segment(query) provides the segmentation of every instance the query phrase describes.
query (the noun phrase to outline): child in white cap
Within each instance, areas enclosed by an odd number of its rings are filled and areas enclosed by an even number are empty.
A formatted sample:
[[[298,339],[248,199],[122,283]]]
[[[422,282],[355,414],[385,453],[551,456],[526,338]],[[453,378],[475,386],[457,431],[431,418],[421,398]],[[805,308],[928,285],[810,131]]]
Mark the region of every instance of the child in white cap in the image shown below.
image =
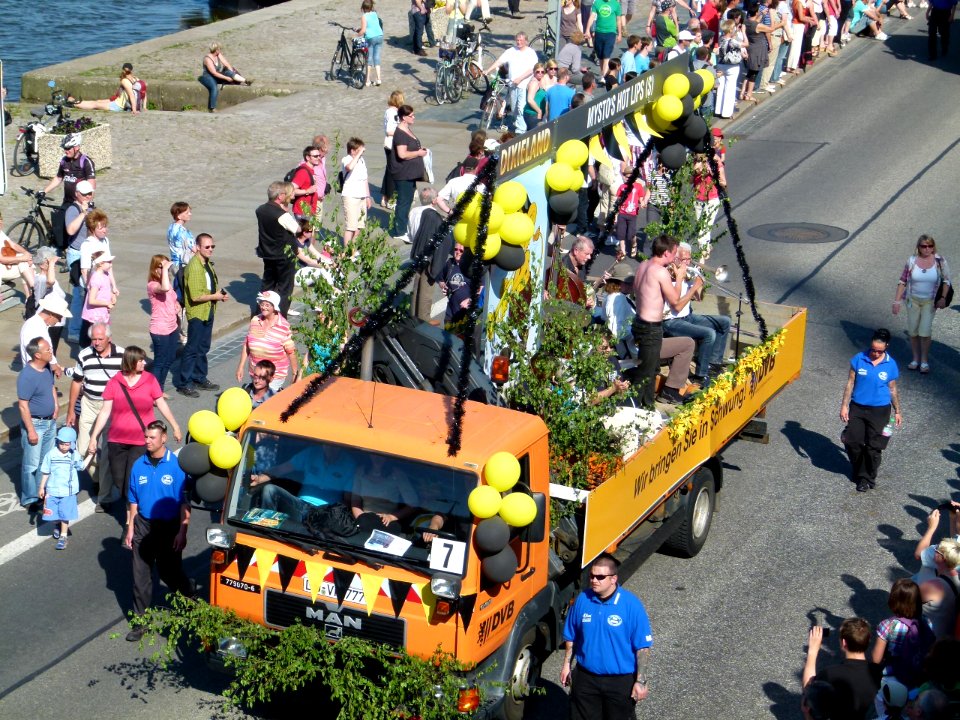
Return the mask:
[[[78,519],[77,495],[79,491],[78,471],[85,467],[85,463],[76,449],[77,432],[73,428],[64,426],[58,430],[55,445],[42,460],[41,469],[42,478],[39,489],[39,497],[44,500],[43,521],[58,522],[53,532],[53,537],[57,540],[56,549],[61,550],[66,548],[70,521]]]

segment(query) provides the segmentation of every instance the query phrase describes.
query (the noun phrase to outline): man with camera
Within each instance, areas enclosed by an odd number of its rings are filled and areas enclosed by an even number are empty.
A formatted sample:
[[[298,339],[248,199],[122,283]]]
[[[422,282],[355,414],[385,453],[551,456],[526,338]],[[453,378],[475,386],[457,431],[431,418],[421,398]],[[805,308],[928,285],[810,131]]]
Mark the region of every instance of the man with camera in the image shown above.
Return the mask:
[[[862,618],[848,618],[840,625],[840,645],[844,658],[840,664],[828,666],[817,673],[816,662],[823,640],[829,633],[829,629],[813,625],[809,631],[807,656],[801,681],[805,687],[814,681],[824,681],[834,688],[835,717],[853,720],[865,718],[873,706],[873,702],[879,688],[881,668],[868,662],[865,656],[873,633],[870,624]]]

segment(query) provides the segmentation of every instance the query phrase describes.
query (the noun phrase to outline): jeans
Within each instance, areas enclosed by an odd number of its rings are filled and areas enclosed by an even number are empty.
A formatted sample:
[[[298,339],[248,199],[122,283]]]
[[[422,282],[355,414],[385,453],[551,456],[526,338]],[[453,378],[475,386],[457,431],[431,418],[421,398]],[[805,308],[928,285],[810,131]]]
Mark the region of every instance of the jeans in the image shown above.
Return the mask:
[[[28,432],[22,421],[20,422],[22,455],[21,466],[20,501],[23,507],[39,500],[38,494],[41,477],[39,470],[43,459],[53,448],[57,428],[55,419],[45,420],[33,419],[33,425],[39,440],[34,446],[29,443]]]
[[[204,70],[203,74],[198,78],[199,82],[207,89],[209,94],[208,105],[208,110],[213,110],[216,108],[219,94],[221,81],[214,77],[208,72]],[[221,73],[233,79],[236,73],[232,70],[224,69]]]
[[[377,37],[367,39],[368,49],[368,66],[379,67],[381,64],[381,55],[384,38],[382,35]]]
[[[208,365],[207,358],[212,339],[213,315],[207,321],[195,318],[188,319],[188,339],[181,358],[179,387],[188,387],[195,383],[201,383],[207,380]]]
[[[303,523],[313,506],[284,489],[272,483],[264,484],[261,494],[261,508],[277,510],[284,513],[297,522]]]
[[[519,135],[524,133],[528,129],[523,114],[523,108],[526,103],[526,89],[521,87],[511,86],[508,95],[508,101],[511,113],[514,123],[514,132]]]
[[[788,42],[781,42],[776,55],[772,68],[770,78],[770,83],[776,83],[780,78],[783,71],[785,62],[791,47],[792,43]]]
[[[392,228],[390,232],[392,236],[399,237],[407,234],[408,228],[408,217],[412,206],[413,198],[415,192],[416,182],[412,180],[399,180],[395,180],[397,193],[396,194],[396,205]]]
[[[408,23],[414,52],[417,53],[423,51],[423,34],[426,30],[427,39],[431,46],[436,46],[432,25],[429,15],[425,15],[420,13],[408,13]]]
[[[72,292],[70,300],[70,310],[72,317],[67,320],[66,329],[68,337],[79,337],[82,311],[85,300],[85,288],[74,286]],[[80,251],[68,247],[66,251],[66,265],[69,268],[73,262],[80,260]]]
[[[150,334],[154,358],[153,360],[152,373],[156,378],[162,391],[164,387],[166,378],[176,357],[176,353],[179,343],[179,330],[175,329],[172,333],[165,335]]]
[[[697,344],[696,372],[698,376],[707,376],[710,364],[722,364],[731,326],[730,318],[720,315],[701,315],[692,313],[686,317],[664,321],[664,332],[667,337],[686,337],[693,338]]]
[[[663,336],[663,325],[659,322],[654,324],[635,318],[633,322],[632,329],[634,340],[637,347],[638,355],[637,374],[643,384],[639,398],[642,406],[649,408],[655,406],[656,386],[655,379],[659,369]]]

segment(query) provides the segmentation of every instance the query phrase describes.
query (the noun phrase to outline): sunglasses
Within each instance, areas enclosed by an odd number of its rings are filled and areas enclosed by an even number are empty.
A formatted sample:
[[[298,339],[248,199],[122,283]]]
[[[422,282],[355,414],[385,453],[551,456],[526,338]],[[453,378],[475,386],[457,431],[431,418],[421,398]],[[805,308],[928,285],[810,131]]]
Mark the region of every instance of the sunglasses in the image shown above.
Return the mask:
[[[917,246],[919,247],[917,248],[924,249],[931,249],[935,247],[934,245],[930,244],[922,244]]]
[[[322,156],[318,154],[311,154],[307,156],[311,158],[319,158]]]
[[[256,380],[260,380],[269,381],[272,379],[270,376],[262,374],[255,374],[251,377]]]
[[[601,580],[612,576],[615,574],[598,574],[590,573],[589,577],[592,580]]]
[[[208,249],[212,250],[215,249],[216,245],[214,243],[213,245],[203,246],[201,246],[201,249]]]
[[[885,352],[885,351],[886,350],[882,349],[869,348],[867,353],[874,354],[881,354]]]

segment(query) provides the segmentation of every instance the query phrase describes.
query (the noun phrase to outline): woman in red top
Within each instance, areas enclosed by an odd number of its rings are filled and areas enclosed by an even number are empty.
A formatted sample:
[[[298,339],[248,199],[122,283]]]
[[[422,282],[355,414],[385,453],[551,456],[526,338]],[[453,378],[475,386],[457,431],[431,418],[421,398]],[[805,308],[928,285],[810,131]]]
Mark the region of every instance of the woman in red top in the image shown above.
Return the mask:
[[[711,250],[711,234],[720,206],[718,187],[726,187],[725,171],[722,157],[718,152],[715,156],[719,171],[719,183],[715,182],[710,166],[705,155],[700,154],[695,157],[693,168],[692,181],[695,192],[695,211],[697,219],[698,239],[700,250],[699,261],[704,261],[709,257]]]
[[[97,512],[104,512],[108,505],[118,498],[113,495],[114,486],[120,491],[119,499],[126,499],[127,485],[133,464],[145,451],[145,427],[156,419],[153,410],[155,406],[173,430],[174,439],[179,443],[182,436],[178,425],[163,396],[159,383],[151,373],[145,371],[146,356],[144,351],[136,346],[128,346],[124,351],[121,363],[121,371],[108,381],[103,394],[103,404],[98,414],[92,430],[87,454],[93,455],[97,450],[99,437],[109,418],[110,426],[107,436],[107,446],[110,470],[109,477],[104,477],[98,493]]]
[[[261,292],[256,298],[261,312],[251,319],[245,343],[242,350],[236,373],[237,382],[244,382],[244,368],[248,363],[251,375],[258,361],[269,360],[274,363],[276,370],[269,387],[276,391],[281,388],[289,372],[293,369],[292,382],[298,381],[300,371],[291,330],[288,322],[279,312],[280,296],[274,291]]]

